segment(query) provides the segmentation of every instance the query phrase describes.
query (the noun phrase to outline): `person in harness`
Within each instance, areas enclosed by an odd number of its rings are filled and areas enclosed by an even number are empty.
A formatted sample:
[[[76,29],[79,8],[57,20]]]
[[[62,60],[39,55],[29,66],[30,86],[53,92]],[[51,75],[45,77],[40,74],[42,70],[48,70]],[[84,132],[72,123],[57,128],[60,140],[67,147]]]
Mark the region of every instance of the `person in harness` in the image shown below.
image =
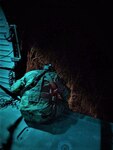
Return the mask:
[[[68,102],[67,102],[70,95],[70,90],[63,81],[58,75],[54,69],[50,64],[43,66],[43,69],[35,70],[30,71],[26,73],[23,77],[15,82],[11,87],[11,91],[15,94],[19,96],[20,96],[20,105],[19,107],[22,114],[26,122],[46,123],[47,122],[52,120],[60,116],[63,112],[68,110],[69,109],[68,104]]]

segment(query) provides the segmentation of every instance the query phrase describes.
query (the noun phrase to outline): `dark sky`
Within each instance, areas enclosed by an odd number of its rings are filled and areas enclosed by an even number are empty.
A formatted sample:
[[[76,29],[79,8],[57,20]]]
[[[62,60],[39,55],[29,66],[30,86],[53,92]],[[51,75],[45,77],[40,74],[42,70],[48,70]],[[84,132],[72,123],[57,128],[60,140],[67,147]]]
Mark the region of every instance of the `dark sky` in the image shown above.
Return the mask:
[[[111,52],[112,48],[111,47],[112,23],[111,25],[112,20],[110,19],[111,13],[111,9],[107,7],[107,4],[103,2],[98,3],[77,1],[72,0],[63,2],[63,1],[57,2],[59,1],[49,1],[45,2],[43,1],[39,2],[31,1],[25,3],[25,1],[22,2],[18,0],[2,0],[2,5],[6,14],[9,23],[16,23],[18,32],[20,38],[24,44],[24,49],[28,50],[33,43],[38,43],[39,47],[43,48],[52,49],[60,52],[59,53],[67,55],[67,58],[72,65],[70,66],[74,71],[79,70],[83,76],[84,84],[86,84],[89,82],[90,86],[93,82],[93,86],[96,86],[99,92],[99,90],[107,96],[112,95],[112,86],[113,64]]]

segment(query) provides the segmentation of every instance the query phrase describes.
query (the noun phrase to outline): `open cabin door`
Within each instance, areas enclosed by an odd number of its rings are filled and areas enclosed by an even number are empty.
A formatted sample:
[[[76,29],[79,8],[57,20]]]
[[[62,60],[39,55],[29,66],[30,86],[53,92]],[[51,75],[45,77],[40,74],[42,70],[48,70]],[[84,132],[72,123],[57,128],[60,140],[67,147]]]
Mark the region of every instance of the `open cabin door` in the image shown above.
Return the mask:
[[[49,124],[39,125],[34,124],[37,128],[32,128],[28,126],[25,122],[23,118],[21,118],[21,114],[19,110],[9,105],[6,109],[0,109],[0,150],[6,150],[6,148],[12,150],[26,150],[24,149],[31,150],[103,150],[107,149],[112,150],[113,148],[113,124],[111,123],[104,122],[100,120],[84,115],[77,113],[70,112],[62,115],[62,117],[55,121]],[[16,30],[16,26],[14,25],[9,26],[2,9],[0,6],[0,85],[1,85],[10,90],[11,85],[15,82],[15,76],[16,74],[15,69],[17,62],[21,59]],[[11,98],[4,91],[0,89],[0,100],[5,99],[5,100]]]

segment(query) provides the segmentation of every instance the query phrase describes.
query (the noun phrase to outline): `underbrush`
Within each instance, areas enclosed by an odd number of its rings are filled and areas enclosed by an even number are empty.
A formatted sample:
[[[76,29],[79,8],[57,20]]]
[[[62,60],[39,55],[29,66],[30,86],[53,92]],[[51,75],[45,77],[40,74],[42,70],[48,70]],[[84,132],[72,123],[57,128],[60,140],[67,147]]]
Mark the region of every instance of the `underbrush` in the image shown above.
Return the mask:
[[[83,88],[81,82],[80,84],[81,77],[80,72],[73,72],[73,68],[71,66],[70,60],[67,59],[66,55],[61,52],[60,54],[58,51],[46,50],[35,47],[32,47],[30,51],[28,51],[27,60],[27,65],[26,72],[30,71],[31,70],[38,69],[44,65],[45,64],[51,63],[59,75],[61,77],[66,81],[67,85],[71,90],[71,94],[69,100],[68,99],[69,106],[72,111],[77,112],[94,117],[95,118],[99,118],[104,119],[104,115],[102,111],[102,109],[100,109],[101,101],[101,96],[95,94],[90,93],[87,89]]]

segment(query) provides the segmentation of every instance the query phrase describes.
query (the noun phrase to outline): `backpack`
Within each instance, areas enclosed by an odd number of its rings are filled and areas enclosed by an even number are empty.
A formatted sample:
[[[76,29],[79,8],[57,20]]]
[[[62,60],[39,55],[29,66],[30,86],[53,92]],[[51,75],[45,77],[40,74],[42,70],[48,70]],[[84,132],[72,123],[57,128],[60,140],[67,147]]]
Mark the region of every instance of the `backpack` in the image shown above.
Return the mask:
[[[65,82],[61,79],[57,73],[54,69],[54,68],[49,65],[45,65],[43,69],[39,70],[37,70],[37,75],[34,79],[33,82],[24,88],[21,93],[21,96],[27,91],[29,90],[32,94],[34,92],[33,96],[29,97],[29,108],[26,109],[28,110],[23,110],[21,111],[25,119],[25,120],[40,122],[49,120],[54,117],[61,115],[64,109],[68,107],[68,105],[67,101],[70,95],[70,89],[67,87]],[[47,102],[47,108],[46,106],[43,102]],[[34,96],[36,93],[36,99],[35,96]],[[36,92],[35,90],[36,88]],[[36,108],[35,106],[36,104]],[[30,116],[31,114],[31,118]]]

